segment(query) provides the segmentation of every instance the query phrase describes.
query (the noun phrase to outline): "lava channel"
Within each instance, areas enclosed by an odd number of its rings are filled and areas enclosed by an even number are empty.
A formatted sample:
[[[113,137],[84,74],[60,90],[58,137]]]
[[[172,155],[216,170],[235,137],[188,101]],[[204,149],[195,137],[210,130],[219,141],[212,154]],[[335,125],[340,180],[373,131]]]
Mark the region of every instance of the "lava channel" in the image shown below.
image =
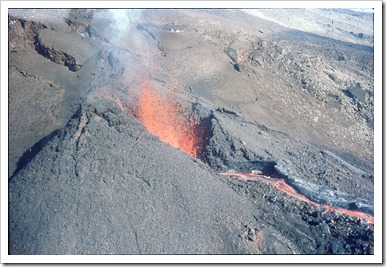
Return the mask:
[[[234,177],[240,180],[247,181],[256,181],[265,184],[272,184],[276,189],[285,193],[290,196],[294,197],[300,200],[317,206],[322,207],[329,212],[336,211],[346,214],[353,217],[360,218],[366,220],[369,224],[374,224],[374,217],[368,214],[363,212],[350,210],[338,207],[335,207],[323,204],[318,203],[299,193],[293,188],[285,182],[284,178],[274,178],[263,175],[251,173],[252,172],[225,172],[220,174],[225,176]]]

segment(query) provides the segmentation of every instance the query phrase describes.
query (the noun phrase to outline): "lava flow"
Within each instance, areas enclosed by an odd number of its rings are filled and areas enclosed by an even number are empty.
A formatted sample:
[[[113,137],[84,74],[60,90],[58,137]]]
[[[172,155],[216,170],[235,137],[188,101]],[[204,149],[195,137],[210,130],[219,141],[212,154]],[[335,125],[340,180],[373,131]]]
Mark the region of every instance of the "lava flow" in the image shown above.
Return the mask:
[[[169,144],[176,148],[178,148],[190,155],[196,157],[199,148],[197,145],[197,139],[194,132],[195,122],[193,117],[189,118],[183,115],[183,109],[181,105],[164,95],[158,93],[154,90],[151,87],[148,83],[143,83],[141,90],[141,94],[138,103],[138,119],[144,124],[148,131],[154,135],[159,137],[161,141]]]
[[[193,116],[184,116],[184,112],[183,107],[174,100],[166,95],[156,92],[146,81],[141,88],[141,94],[138,101],[138,111],[137,118],[144,124],[148,131],[154,135],[159,137],[161,141],[169,144],[174,147],[179,149],[192,156],[197,157],[202,154],[200,146],[203,140],[203,134],[199,132],[195,133],[195,121]],[[225,176],[232,176],[242,180],[248,180],[260,182],[264,184],[272,184],[278,190],[282,191],[288,195],[317,206],[322,207],[329,212],[336,211],[346,214],[350,216],[360,218],[365,220],[374,225],[374,219],[371,215],[358,211],[354,211],[338,207],[334,207],[318,203],[299,193],[281,178],[273,178],[263,175],[247,172],[227,172],[221,174]]]
[[[338,211],[353,217],[360,218],[365,220],[371,224],[374,224],[374,217],[368,214],[358,211],[354,211],[338,207],[334,207],[327,205],[321,204],[311,200],[307,197],[298,193],[294,188],[287,184],[283,178],[273,178],[262,175],[252,173],[248,172],[226,172],[221,174],[225,176],[235,177],[238,179],[246,181],[250,180],[251,181],[255,181],[260,182],[264,184],[272,184],[276,189],[285,193],[290,196],[294,197],[301,200],[323,208],[330,212],[334,211]]]

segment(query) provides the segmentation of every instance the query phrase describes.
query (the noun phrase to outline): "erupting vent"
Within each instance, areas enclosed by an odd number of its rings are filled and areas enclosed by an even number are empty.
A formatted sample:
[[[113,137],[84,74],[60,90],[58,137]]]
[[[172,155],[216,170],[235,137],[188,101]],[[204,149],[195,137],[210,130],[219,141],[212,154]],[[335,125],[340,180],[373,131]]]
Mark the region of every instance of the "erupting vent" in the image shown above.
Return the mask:
[[[229,160],[234,157],[223,150],[228,148],[231,152],[239,157],[245,157],[241,154],[237,154],[237,151],[232,151],[235,143],[231,143],[222,130],[216,137],[212,121],[213,115],[203,115],[204,111],[200,108],[198,104],[192,104],[188,101],[181,101],[181,97],[177,99],[177,95],[168,91],[162,93],[152,86],[147,81],[141,85],[140,95],[138,99],[136,116],[144,125],[150,133],[160,138],[160,140],[173,146],[192,156],[200,159],[206,162],[211,166],[217,166],[215,158],[219,157],[228,168],[234,168],[242,171],[223,172],[222,175],[228,176],[242,180],[250,180],[273,185],[276,189],[285,193],[290,196],[323,208],[329,212],[338,211],[347,215],[363,219],[372,224],[374,223],[374,219],[372,215],[362,212],[339,207],[335,207],[319,203],[296,191],[293,187],[286,183],[285,179],[280,177],[276,177],[275,162],[270,160],[266,162],[249,160],[245,161]],[[260,170],[254,172],[244,171],[249,169]],[[123,106],[119,102],[118,106]],[[221,139],[225,141],[218,141]]]
[[[149,83],[143,83],[141,90],[141,94],[138,101],[138,111],[137,116],[140,121],[144,124],[148,131],[154,135],[159,137],[161,141],[167,143],[176,148],[177,148],[194,157],[205,158],[204,147],[206,135],[206,128],[202,125],[201,121],[196,121],[193,111],[184,107],[172,98],[166,95],[158,93],[151,87]]]

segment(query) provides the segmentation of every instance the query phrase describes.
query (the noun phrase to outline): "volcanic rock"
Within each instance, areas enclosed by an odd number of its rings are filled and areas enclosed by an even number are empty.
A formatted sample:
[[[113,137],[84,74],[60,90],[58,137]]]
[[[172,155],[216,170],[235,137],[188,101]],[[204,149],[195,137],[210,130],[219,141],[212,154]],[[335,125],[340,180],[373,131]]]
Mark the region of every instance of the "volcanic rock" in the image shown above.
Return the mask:
[[[373,158],[373,120],[374,104],[372,32],[365,27],[373,17],[340,10],[317,10],[312,13],[322,26],[316,30],[266,17],[268,11],[249,12],[238,10],[21,10],[10,10],[9,26],[9,254],[371,254],[374,241],[374,227],[368,219],[324,209],[320,204],[373,214],[374,181]],[[270,181],[283,181],[304,198],[300,199],[281,190]],[[355,17],[354,29],[340,21],[348,16]],[[332,28],[323,15],[340,20]],[[327,34],[326,28],[341,29],[342,34]],[[297,11],[289,10],[283,20],[294,15]],[[252,179],[239,179],[238,172]]]

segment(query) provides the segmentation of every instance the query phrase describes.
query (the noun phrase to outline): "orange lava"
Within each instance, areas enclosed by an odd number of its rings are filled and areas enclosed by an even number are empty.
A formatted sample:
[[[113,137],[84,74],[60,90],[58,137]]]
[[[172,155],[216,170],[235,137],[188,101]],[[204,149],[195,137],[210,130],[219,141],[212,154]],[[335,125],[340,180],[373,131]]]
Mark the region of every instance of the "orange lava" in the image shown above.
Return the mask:
[[[196,138],[194,134],[194,128],[195,122],[193,118],[188,118],[184,116],[182,107],[175,101],[171,98],[159,93],[152,89],[150,85],[146,82],[142,84],[140,97],[138,103],[138,119],[144,124],[148,131],[154,135],[159,137],[161,141],[169,144],[174,147],[179,149],[192,156],[196,157],[198,148],[196,144]]]
[[[327,205],[321,204],[311,200],[307,197],[296,192],[296,190],[286,183],[284,179],[280,178],[273,178],[262,175],[257,175],[252,173],[246,172],[231,172],[227,173],[221,173],[222,175],[227,176],[233,176],[241,180],[248,180],[260,182],[264,184],[272,184],[276,189],[285,193],[290,196],[294,197],[301,200],[323,208],[330,212],[337,211],[348,215],[353,217],[360,218],[366,220],[369,224],[374,224],[374,217],[368,214],[358,211],[354,211],[338,207],[334,207]]]

